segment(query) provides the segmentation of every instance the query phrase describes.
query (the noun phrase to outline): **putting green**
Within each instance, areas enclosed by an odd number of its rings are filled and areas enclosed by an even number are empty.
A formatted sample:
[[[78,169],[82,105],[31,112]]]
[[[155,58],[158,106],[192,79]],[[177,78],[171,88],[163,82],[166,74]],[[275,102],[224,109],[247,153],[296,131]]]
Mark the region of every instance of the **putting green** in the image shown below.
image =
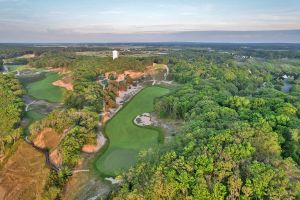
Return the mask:
[[[102,152],[95,160],[95,168],[102,174],[112,176],[119,174],[121,170],[126,170],[136,163],[138,154],[141,150],[153,147],[158,144],[160,132],[159,130],[136,126],[133,122],[134,118],[138,115],[147,112],[153,112],[153,102],[156,97],[162,96],[168,93],[168,89],[156,86],[152,86],[144,89],[140,92],[113,117],[107,124],[104,131],[109,139],[109,145],[103,154]]]
[[[63,94],[64,90],[63,88],[52,85],[52,83],[60,79],[60,75],[56,73],[50,72],[49,72],[45,74],[45,78],[44,78],[41,80],[35,81],[31,83],[29,83],[26,87],[28,94],[36,99],[38,99],[45,100],[51,102],[62,102],[63,100]]]

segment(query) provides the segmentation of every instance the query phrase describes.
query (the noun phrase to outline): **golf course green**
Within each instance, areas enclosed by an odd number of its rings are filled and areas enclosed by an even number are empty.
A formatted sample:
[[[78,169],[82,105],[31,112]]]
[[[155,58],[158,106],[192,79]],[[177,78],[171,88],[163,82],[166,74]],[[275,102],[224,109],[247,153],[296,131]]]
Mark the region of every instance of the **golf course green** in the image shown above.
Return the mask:
[[[162,133],[157,129],[153,129],[145,127],[138,127],[132,122],[137,115],[147,112],[151,112],[155,109],[153,103],[155,98],[162,96],[168,93],[169,89],[156,86],[150,86],[152,87],[147,87],[140,92],[127,103],[105,126],[104,131],[109,140],[109,144],[105,151],[100,153],[96,158],[94,163],[97,170],[102,174],[109,176],[118,175],[121,171],[130,168],[137,160],[138,153],[142,150],[153,147],[159,143],[159,137]]]
[[[43,118],[45,115],[44,115],[39,112],[35,110],[30,110],[25,113],[25,117],[26,117],[32,121],[37,121]]]
[[[40,80],[29,83],[26,87],[28,95],[29,95],[37,99],[45,100],[51,102],[62,102],[63,100],[63,94],[64,90],[63,88],[52,85],[52,83],[60,79],[61,76],[59,74],[52,72],[48,72],[45,74],[45,78],[44,78]]]

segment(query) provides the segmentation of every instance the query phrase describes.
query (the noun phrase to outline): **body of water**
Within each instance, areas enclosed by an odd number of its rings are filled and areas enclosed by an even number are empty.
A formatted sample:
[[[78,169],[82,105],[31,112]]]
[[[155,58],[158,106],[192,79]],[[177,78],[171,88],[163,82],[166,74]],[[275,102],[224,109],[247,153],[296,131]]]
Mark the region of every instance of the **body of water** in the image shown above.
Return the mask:
[[[285,79],[284,82],[284,84],[281,90],[282,90],[282,92],[288,93],[293,86],[293,85],[289,83],[287,79]]]

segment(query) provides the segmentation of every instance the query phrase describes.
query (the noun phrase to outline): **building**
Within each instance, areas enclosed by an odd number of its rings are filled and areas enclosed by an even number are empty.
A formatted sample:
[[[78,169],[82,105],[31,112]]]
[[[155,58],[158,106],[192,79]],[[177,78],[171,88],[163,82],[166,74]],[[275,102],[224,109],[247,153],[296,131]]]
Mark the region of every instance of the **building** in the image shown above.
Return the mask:
[[[119,52],[117,50],[113,50],[115,51],[112,51],[113,56],[113,60],[117,59],[119,55]]]

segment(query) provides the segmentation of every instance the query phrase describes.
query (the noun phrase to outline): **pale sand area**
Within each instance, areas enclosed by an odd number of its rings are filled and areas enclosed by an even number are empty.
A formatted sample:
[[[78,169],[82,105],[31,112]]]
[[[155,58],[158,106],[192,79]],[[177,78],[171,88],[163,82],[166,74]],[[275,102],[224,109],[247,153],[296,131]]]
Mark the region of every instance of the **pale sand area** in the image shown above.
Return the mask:
[[[134,123],[139,126],[146,126],[153,125],[154,122],[153,121],[151,117],[150,113],[144,113],[140,115],[139,115],[134,119]]]
[[[96,144],[87,144],[82,147],[82,151],[86,153],[94,153],[98,151],[102,148],[106,141],[106,139],[102,133],[100,133],[97,135],[97,139]]]
[[[73,84],[70,82],[66,82],[63,80],[58,80],[54,82],[53,81],[52,85],[65,88],[66,90],[73,91]]]

